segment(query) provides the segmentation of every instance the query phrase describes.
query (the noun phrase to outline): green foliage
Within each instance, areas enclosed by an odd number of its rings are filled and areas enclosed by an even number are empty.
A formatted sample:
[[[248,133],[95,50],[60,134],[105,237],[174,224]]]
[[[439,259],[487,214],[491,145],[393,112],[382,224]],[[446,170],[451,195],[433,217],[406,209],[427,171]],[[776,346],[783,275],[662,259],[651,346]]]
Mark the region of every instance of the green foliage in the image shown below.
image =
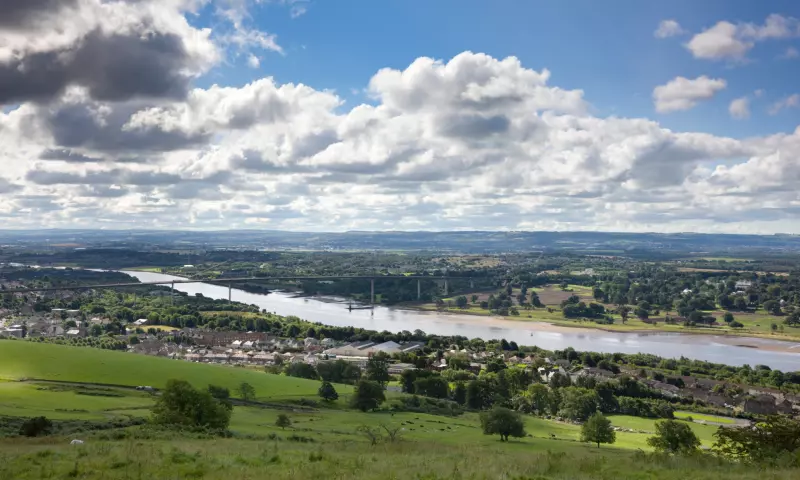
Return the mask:
[[[800,422],[784,416],[771,416],[764,421],[755,423],[752,427],[744,428],[726,428],[720,427],[714,435],[716,439],[713,448],[715,452],[724,457],[736,460],[747,460],[755,462],[774,462],[784,457],[792,457],[791,465],[800,466],[800,457],[796,454],[800,453]]]
[[[696,451],[700,445],[700,442],[696,435],[687,423],[674,420],[664,420],[656,423],[656,435],[647,439],[647,443],[657,451],[665,453],[676,454],[688,454]]]
[[[476,410],[488,409],[494,404],[495,398],[494,388],[490,382],[485,379],[479,378],[480,379],[473,380],[467,383],[466,390],[465,401],[468,408]]]
[[[613,444],[616,440],[616,434],[612,426],[611,421],[604,416],[601,412],[596,412],[582,425],[581,432],[581,441],[596,443],[599,449],[601,443]]]
[[[436,376],[429,376],[425,378],[419,378],[414,383],[414,393],[429,397],[441,399],[448,398],[450,393],[449,390],[449,384],[445,379],[438,375]]]
[[[256,399],[256,395],[255,388],[250,384],[246,382],[242,382],[237,388],[237,392],[239,396],[242,400],[249,401],[253,401]]]
[[[489,411],[481,413],[480,419],[482,429],[484,434],[488,435],[499,434],[502,441],[508,441],[509,436],[518,437],[524,437],[526,434],[524,428],[524,423],[521,417],[518,413],[503,407],[496,407]]]
[[[217,400],[228,400],[230,397],[230,391],[228,388],[214,385],[209,385],[207,388],[208,392]]]
[[[274,425],[283,429],[292,425],[291,419],[286,414],[282,413],[280,413],[277,417]]]
[[[319,376],[323,381],[335,383],[352,384],[356,382],[361,376],[361,369],[356,365],[341,359],[331,361],[327,361],[319,362],[316,367]]]
[[[454,387],[452,397],[453,401],[460,405],[464,405],[466,402],[467,391],[466,386],[464,382],[457,382]]]
[[[48,435],[53,431],[53,422],[43,416],[38,417],[30,418],[25,421],[22,424],[19,429],[19,435],[29,437],[34,437]]]
[[[196,390],[186,380],[168,380],[166,388],[162,392],[152,410],[154,423],[165,425],[195,428],[204,428],[214,430],[225,430],[230,422],[231,410],[224,404],[215,398],[207,391]]]
[[[389,356],[383,352],[378,352],[368,359],[365,371],[365,378],[374,382],[376,382],[384,386],[389,382],[390,376],[388,371],[389,363]]]
[[[354,393],[351,398],[351,407],[356,408],[364,412],[376,409],[385,401],[385,395],[383,386],[377,382],[365,379],[362,379],[356,384]]]
[[[590,417],[593,413],[599,410],[600,404],[600,400],[596,391],[578,387],[563,387],[560,392],[562,396],[559,411],[559,415],[572,420],[580,421],[584,421]]]
[[[319,377],[316,369],[312,366],[306,363],[302,362],[297,362],[295,363],[291,363],[286,366],[284,371],[287,376],[306,379],[315,380]]]
[[[330,382],[323,381],[319,389],[318,394],[321,398],[327,402],[332,402],[338,400],[339,396],[334,387]]]

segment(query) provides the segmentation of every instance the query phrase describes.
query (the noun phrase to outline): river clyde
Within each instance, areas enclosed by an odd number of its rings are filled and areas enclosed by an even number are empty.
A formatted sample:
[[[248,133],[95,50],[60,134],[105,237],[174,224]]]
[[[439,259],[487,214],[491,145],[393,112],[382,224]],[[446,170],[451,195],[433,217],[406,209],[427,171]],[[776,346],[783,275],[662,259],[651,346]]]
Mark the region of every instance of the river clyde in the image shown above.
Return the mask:
[[[595,351],[609,353],[648,353],[670,358],[684,357],[732,365],[764,365],[784,371],[800,371],[800,343],[747,337],[716,335],[696,335],[673,333],[654,333],[611,332],[595,329],[560,327],[541,322],[510,321],[500,318],[421,311],[381,306],[369,309],[347,311],[345,299],[332,297],[319,298],[298,296],[292,293],[277,291],[264,295],[232,289],[232,300],[257,306],[261,309],[284,316],[293,315],[305,320],[335,326],[350,326],[372,330],[393,332],[421,330],[427,333],[442,335],[461,335],[469,338],[496,339],[504,338],[522,345],[533,345],[550,350],[572,347],[580,351]],[[192,295],[199,293],[207,297],[218,299],[228,299],[228,288],[205,283],[175,284],[176,290]],[[169,282],[183,278],[158,273],[131,271],[121,271],[144,282]]]

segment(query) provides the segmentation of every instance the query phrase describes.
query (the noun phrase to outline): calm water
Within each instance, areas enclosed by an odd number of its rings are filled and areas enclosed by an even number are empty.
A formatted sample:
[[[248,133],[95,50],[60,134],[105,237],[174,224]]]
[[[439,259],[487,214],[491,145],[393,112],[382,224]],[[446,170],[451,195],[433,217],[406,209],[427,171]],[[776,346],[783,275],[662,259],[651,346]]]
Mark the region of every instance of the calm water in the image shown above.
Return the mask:
[[[374,330],[395,332],[419,329],[429,333],[444,335],[461,335],[471,338],[495,339],[504,338],[522,345],[534,345],[550,350],[572,347],[580,351],[636,353],[649,353],[665,357],[684,357],[734,365],[761,364],[785,371],[800,370],[800,343],[788,343],[798,353],[778,352],[727,344],[731,340],[722,336],[700,335],[687,335],[668,333],[626,333],[591,330],[559,332],[542,330],[543,325],[532,322],[511,322],[467,315],[425,312],[377,306],[372,310],[347,310],[345,299],[300,297],[284,292],[274,292],[267,295],[255,294],[233,289],[232,300],[257,306],[280,315],[293,315],[306,320],[336,326],[351,326]],[[228,288],[204,283],[175,285],[175,289],[192,295],[200,293],[208,298],[228,299]],[[181,278],[157,273],[124,271],[144,282],[170,281]],[[737,343],[752,345],[784,345],[788,342],[754,338],[736,338]]]

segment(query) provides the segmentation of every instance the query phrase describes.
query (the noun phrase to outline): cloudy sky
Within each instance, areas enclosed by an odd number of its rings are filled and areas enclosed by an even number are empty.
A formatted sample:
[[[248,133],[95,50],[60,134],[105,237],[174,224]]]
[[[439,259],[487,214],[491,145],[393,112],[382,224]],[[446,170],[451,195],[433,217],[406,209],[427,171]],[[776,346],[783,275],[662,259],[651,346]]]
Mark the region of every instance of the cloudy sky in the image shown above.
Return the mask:
[[[637,0],[596,1],[358,0],[3,0],[0,4],[0,228],[57,227],[214,229],[247,228],[323,231],[492,229],[800,233],[800,6],[796,1],[732,2],[724,0],[648,2]]]

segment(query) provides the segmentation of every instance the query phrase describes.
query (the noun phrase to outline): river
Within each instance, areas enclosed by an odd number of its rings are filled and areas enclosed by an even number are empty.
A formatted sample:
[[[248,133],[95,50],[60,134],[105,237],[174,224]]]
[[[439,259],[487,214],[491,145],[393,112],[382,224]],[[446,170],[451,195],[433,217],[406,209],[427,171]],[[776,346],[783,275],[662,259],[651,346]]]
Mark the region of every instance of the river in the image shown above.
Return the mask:
[[[522,345],[534,345],[550,350],[572,347],[580,351],[635,353],[648,353],[670,358],[684,357],[732,365],[764,365],[784,371],[800,370],[800,343],[788,342],[758,338],[718,335],[696,335],[672,333],[640,333],[610,332],[594,329],[562,327],[540,322],[514,321],[490,317],[421,311],[381,306],[372,309],[347,311],[345,299],[328,297],[322,298],[298,296],[292,293],[277,291],[264,295],[232,289],[232,301],[256,305],[260,308],[284,316],[293,315],[306,320],[336,326],[350,326],[372,330],[396,332],[419,329],[427,333],[443,335],[460,335],[470,338],[497,339],[504,338]],[[175,289],[193,295],[197,293],[216,299],[228,299],[228,288],[205,283],[175,284]],[[153,272],[122,271],[144,282],[168,282],[182,278]]]

